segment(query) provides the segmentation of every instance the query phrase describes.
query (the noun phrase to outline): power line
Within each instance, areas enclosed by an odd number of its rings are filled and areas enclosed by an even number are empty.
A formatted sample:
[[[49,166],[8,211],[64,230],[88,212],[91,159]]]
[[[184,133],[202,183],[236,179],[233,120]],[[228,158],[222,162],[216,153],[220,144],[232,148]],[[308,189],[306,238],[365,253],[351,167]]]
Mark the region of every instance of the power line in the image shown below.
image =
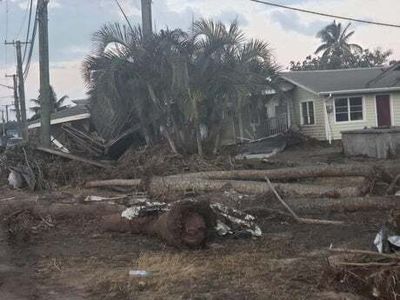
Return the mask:
[[[276,7],[282,8],[299,12],[311,14],[316,15],[333,18],[351,21],[368,24],[395,28],[400,28],[400,25],[387,23],[370,21],[351,17],[347,17],[329,14],[320,12],[314,11],[298,8],[288,6],[274,3],[266,1],[256,0],[250,0],[250,1]]]
[[[27,43],[29,40],[30,29],[31,25],[32,13],[33,4],[33,0],[30,0],[29,10],[29,14],[28,27],[26,35],[26,40],[25,42]],[[23,62],[25,62],[26,53],[28,45],[28,44],[25,44],[23,58]],[[35,22],[37,21],[35,20],[34,20]]]
[[[35,44],[37,30],[38,20],[39,6],[37,3],[35,17],[34,22],[34,26],[32,32],[31,40],[30,43],[30,47],[27,60],[24,71],[24,79],[26,80],[27,77],[29,73],[33,51]]]
[[[26,6],[24,15],[20,26],[18,32],[16,36],[16,39],[18,39],[22,31],[26,21],[28,15],[29,7],[29,1],[28,1]]]
[[[5,39],[8,40],[8,33],[9,27],[8,29],[9,17],[9,9],[8,0],[6,0],[5,3]],[[7,68],[8,64],[8,55],[7,46],[5,49],[5,69]]]

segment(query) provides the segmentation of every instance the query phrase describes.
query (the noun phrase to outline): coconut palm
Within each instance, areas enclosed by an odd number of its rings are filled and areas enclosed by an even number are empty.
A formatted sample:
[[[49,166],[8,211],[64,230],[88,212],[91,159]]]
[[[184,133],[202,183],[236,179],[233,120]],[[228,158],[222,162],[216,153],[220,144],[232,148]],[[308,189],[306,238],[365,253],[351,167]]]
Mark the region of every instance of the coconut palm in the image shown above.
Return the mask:
[[[341,22],[337,23],[334,21],[333,23],[327,26],[317,33],[317,37],[321,39],[322,43],[316,50],[314,54],[318,54],[322,52],[322,58],[331,61],[331,63],[340,63],[341,60],[345,62],[351,60],[354,54],[361,53],[362,51],[362,47],[356,44],[348,42],[350,38],[354,33],[354,31],[349,31],[349,27],[352,25],[349,22],[343,29]]]
[[[52,87],[50,85],[50,91],[52,107],[52,112],[56,112],[64,109],[68,107],[64,105],[65,101],[69,98],[67,95],[62,96],[61,98],[57,99],[57,96]],[[37,99],[33,99],[29,100],[35,105],[31,107],[30,106],[30,110],[35,114],[31,117],[31,120],[35,120],[40,118],[40,94]]]

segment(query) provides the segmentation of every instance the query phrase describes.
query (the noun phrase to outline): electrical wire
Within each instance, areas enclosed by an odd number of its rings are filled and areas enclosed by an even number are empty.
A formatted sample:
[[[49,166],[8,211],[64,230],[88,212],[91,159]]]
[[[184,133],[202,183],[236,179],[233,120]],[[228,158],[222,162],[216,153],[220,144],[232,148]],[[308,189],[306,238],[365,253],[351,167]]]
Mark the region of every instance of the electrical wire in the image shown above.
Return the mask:
[[[26,22],[29,10],[29,2],[28,0],[27,5],[25,9],[25,12],[20,26],[18,32],[16,36],[16,40],[18,40],[21,33],[24,27],[25,23]]]
[[[5,3],[5,39],[7,42],[8,38],[8,33],[9,27],[8,29],[9,17],[9,11],[8,0],[6,0]],[[7,69],[8,63],[8,52],[7,48],[9,47],[5,47],[5,69]]]
[[[295,11],[310,14],[316,15],[333,18],[351,21],[373,25],[389,27],[396,28],[400,28],[400,25],[388,23],[371,21],[360,19],[352,17],[348,17],[330,14],[314,11],[298,8],[293,7],[279,4],[266,1],[256,0],[250,0],[250,1],[263,4],[265,5],[277,7]]]
[[[25,81],[29,73],[31,62],[33,51],[35,44],[37,30],[38,22],[38,18],[39,8],[37,4],[36,9],[36,10],[34,22],[34,26],[32,31],[32,35],[30,41],[30,47],[27,60],[23,74],[24,76]]]
[[[27,30],[25,42],[24,52],[22,61],[25,62],[25,59],[28,46],[30,30],[31,26],[32,12],[33,4],[33,0],[30,0],[29,11],[28,29]],[[35,22],[37,21],[35,20],[34,20]]]

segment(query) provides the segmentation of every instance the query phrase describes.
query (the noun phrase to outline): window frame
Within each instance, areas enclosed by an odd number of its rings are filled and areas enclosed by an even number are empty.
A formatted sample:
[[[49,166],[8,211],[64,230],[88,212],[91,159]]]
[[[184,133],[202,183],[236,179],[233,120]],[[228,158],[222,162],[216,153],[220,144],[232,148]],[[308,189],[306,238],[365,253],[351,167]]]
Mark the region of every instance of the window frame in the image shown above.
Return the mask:
[[[315,100],[302,100],[304,101],[300,101],[300,114],[301,126],[315,126],[317,124],[316,115],[315,104]],[[313,108],[314,119],[314,123],[312,124],[306,124],[304,123],[303,112],[303,103],[310,103],[311,101]],[[307,104],[307,107],[308,117],[310,117],[309,114],[309,108]]]
[[[366,120],[366,113],[365,100],[365,96],[361,95],[352,95],[350,96],[338,96],[334,97],[333,102],[333,110],[334,120],[335,124],[346,124],[351,123],[351,124],[359,122],[365,122]],[[351,109],[350,102],[350,98],[361,98],[362,108],[362,119],[358,120],[352,120],[350,119]],[[336,114],[336,100],[338,100],[339,99],[346,99],[347,101],[347,106],[348,110],[347,112],[348,116],[348,120],[346,121],[337,121]]]

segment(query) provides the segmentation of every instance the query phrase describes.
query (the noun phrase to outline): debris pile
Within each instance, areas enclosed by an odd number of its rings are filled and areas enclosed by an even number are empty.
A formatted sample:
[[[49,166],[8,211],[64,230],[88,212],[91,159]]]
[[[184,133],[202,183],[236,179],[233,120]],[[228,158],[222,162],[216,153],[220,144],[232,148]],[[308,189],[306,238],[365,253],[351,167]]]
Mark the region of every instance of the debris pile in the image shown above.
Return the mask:
[[[15,188],[19,188],[28,187],[32,190],[45,190],[53,187],[80,183],[98,174],[98,167],[82,163],[78,161],[71,160],[39,151],[29,144],[19,145],[0,154],[0,178],[4,183],[8,182]]]
[[[400,210],[392,210],[387,221],[377,235],[374,242],[378,252],[362,250],[346,249],[331,249],[332,252],[339,253],[328,258],[330,269],[328,273],[332,281],[333,286],[340,291],[352,292],[365,297],[378,299],[391,300],[399,299],[400,295],[400,257],[397,252],[399,250],[398,243],[400,228]]]
[[[330,267],[323,278],[328,278],[326,283],[326,288],[330,288],[334,287],[337,291],[350,292],[371,299],[393,300],[398,299],[400,292],[400,257],[392,254],[380,255],[371,251],[351,250],[338,249],[337,252],[345,252],[351,254],[342,254],[329,257]]]

